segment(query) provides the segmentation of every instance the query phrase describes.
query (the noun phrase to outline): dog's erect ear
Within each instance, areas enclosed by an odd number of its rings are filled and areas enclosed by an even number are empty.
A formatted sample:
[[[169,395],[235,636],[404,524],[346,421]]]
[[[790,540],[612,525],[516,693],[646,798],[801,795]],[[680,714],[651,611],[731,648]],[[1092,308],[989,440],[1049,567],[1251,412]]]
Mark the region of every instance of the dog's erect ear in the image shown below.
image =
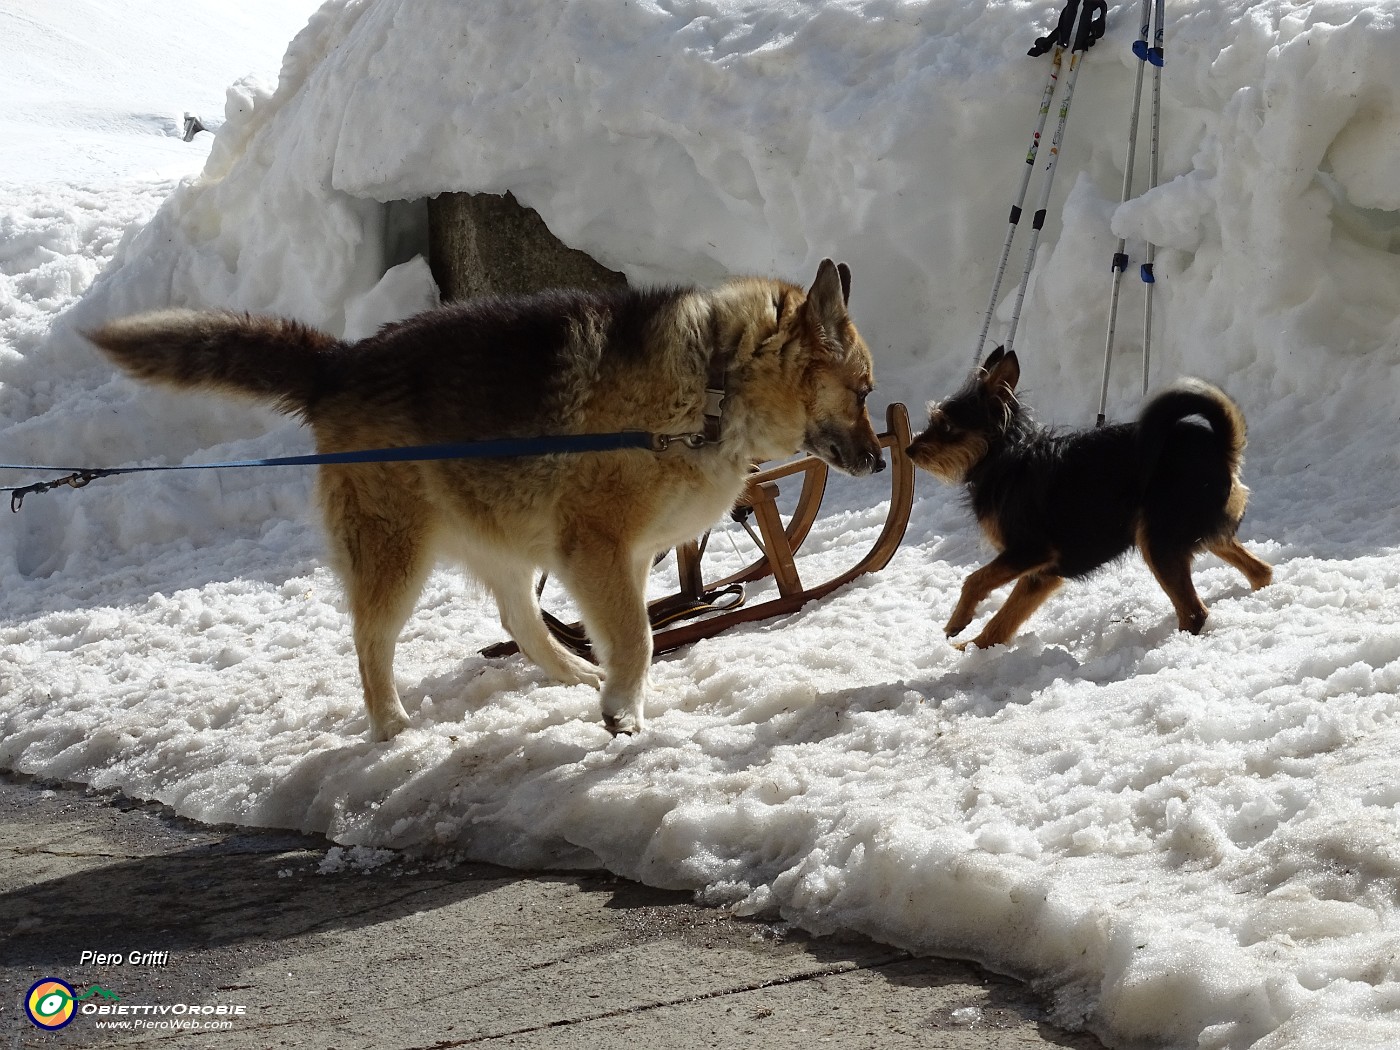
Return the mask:
[[[848,305],[851,286],[851,272],[849,266],[843,262],[837,265],[838,274],[841,284],[842,296],[843,304]]]
[[[1014,351],[1007,353],[999,346],[988,359],[984,367],[985,376],[983,382],[993,396],[1002,401],[1014,400],[1014,394],[1020,375],[1019,362]]]
[[[1005,354],[1004,346],[998,346],[990,354],[979,369],[979,377],[984,378],[989,375],[994,367],[1001,361]]]
[[[847,317],[842,276],[835,263],[829,259],[823,259],[813,284],[808,292],[804,308],[808,311],[808,318],[813,324],[826,330],[835,342],[839,338],[838,334],[841,324]]]

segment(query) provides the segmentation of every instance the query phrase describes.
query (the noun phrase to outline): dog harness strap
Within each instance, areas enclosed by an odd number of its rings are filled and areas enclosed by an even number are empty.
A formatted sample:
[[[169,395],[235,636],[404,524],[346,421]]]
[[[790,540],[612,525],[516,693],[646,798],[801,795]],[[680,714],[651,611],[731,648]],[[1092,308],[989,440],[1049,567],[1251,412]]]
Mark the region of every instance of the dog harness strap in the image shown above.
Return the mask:
[[[719,443],[721,435],[722,411],[726,395],[727,367],[722,353],[717,351],[710,356],[705,391],[703,435],[707,444]]]
[[[727,392],[727,368],[723,351],[717,348],[711,355],[707,368],[704,392],[702,430],[693,432],[670,434],[652,434],[651,450],[657,452],[664,452],[677,443],[694,450],[721,442],[723,407]]]

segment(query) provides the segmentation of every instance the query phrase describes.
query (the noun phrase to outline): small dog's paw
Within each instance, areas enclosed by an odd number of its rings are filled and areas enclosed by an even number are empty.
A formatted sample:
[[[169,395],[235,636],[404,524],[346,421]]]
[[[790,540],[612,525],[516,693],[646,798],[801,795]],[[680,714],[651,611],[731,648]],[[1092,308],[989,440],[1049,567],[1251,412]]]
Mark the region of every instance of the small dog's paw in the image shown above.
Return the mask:
[[[1192,612],[1178,616],[1178,629],[1183,632],[1187,632],[1193,635],[1199,635],[1207,619],[1207,613],[1204,611]]]
[[[989,638],[983,634],[972,639],[955,644],[955,648],[960,652],[986,650],[1005,643],[1002,639]]]

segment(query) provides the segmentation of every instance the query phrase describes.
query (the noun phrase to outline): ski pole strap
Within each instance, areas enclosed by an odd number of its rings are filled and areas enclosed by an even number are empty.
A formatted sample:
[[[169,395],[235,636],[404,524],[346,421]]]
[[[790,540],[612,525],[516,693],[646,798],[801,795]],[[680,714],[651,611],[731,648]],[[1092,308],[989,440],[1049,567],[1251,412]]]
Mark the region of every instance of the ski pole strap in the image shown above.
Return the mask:
[[[1074,51],[1086,51],[1106,33],[1107,0],[1086,0],[1088,17],[1080,21],[1078,17],[1081,0],[1067,0],[1055,28],[1047,35],[1037,39],[1027,53],[1031,57],[1037,57],[1057,48],[1070,48]],[[1075,29],[1077,22],[1080,28],[1077,35]]]
[[[0,487],[0,492],[11,492],[11,512],[18,512],[26,496],[65,486],[81,488],[100,478],[139,473],[265,467],[425,461],[452,459],[505,458],[634,449],[663,452],[675,441],[692,448],[704,443],[689,440],[699,435],[661,435],[635,430],[615,433],[565,435],[424,445],[195,464],[174,464],[108,468],[82,468],[25,464],[0,464],[0,469],[35,471],[68,471],[64,477],[22,486]]]

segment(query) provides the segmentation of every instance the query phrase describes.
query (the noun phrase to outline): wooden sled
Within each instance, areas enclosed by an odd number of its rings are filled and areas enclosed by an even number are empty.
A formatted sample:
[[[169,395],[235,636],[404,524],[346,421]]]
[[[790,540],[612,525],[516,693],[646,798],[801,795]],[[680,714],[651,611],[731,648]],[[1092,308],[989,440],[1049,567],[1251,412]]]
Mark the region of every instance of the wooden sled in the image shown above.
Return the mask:
[[[830,468],[814,455],[753,473],[734,511],[735,520],[754,519],[761,556],[747,567],[708,584],[703,579],[701,557],[707,536],[675,548],[679,588],[675,594],[648,603],[655,653],[668,652],[717,634],[732,626],[795,612],[808,602],[819,599],[863,574],[883,569],[899,546],[909,521],[914,489],[914,467],[905,452],[912,439],[906,406],[895,402],[887,408],[887,431],[879,435],[880,444],[888,451],[886,473],[890,482],[890,508],[884,527],[873,546],[852,568],[814,586],[804,586],[795,563],[795,553],[814,526]],[[581,624],[566,624],[545,612],[545,621],[561,643],[591,659],[591,649]],[[777,504],[779,480],[801,474],[802,488],[791,516],[784,524]],[[753,605],[743,605],[744,585],[773,575],[779,595]],[[482,656],[497,657],[519,652],[514,641],[504,641],[482,650]]]

